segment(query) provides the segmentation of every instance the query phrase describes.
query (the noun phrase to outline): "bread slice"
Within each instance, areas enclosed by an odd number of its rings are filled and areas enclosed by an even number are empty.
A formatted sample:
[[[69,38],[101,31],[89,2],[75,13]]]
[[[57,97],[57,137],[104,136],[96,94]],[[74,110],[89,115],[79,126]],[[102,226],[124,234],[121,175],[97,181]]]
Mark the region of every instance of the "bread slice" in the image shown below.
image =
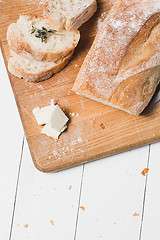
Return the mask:
[[[20,78],[24,78],[26,80],[33,82],[39,82],[45,80],[49,78],[54,74],[58,72],[64,68],[67,65],[73,54],[74,50],[72,50],[72,52],[67,56],[63,58],[58,60],[57,62],[51,61],[42,61],[30,60],[13,52],[12,51],[12,56],[9,60],[8,65],[8,69],[11,74]]]
[[[81,68],[74,85],[73,90],[77,93],[108,105],[125,111],[134,115],[139,115],[150,101],[160,80],[160,7],[159,0],[137,0],[123,1],[119,0],[112,8],[104,21],[102,26],[96,37],[96,38]]]
[[[78,30],[69,32],[70,31],[63,30],[59,32],[51,33],[48,37],[46,41],[42,42],[41,38],[35,37],[36,32],[31,34],[32,26],[41,30],[43,26],[48,30],[53,28],[48,24],[47,20],[41,17],[37,17],[28,15],[21,15],[16,23],[12,23],[9,27],[7,33],[7,38],[10,49],[18,54],[22,54],[28,58],[40,61],[56,61],[63,58],[71,53],[77,45],[80,38],[80,34]]]
[[[91,18],[92,15],[96,12],[97,8],[97,4],[96,0],[50,0],[46,3],[45,8],[45,15],[48,19],[51,24],[53,25],[56,30],[60,30],[64,28],[69,31],[78,29],[81,25]]]

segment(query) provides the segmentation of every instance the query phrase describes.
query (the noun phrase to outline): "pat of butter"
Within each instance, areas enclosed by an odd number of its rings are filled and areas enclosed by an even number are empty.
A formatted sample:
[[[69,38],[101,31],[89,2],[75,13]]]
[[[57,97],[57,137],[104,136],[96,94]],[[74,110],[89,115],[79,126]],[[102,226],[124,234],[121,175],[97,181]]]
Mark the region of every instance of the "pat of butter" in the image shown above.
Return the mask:
[[[68,121],[69,120],[68,118],[61,109],[58,105],[55,105],[54,111],[53,109],[50,119],[50,121],[51,127],[57,130],[57,131],[61,131],[61,130]]]
[[[49,123],[45,125],[41,132],[41,133],[46,134],[46,135],[55,139],[58,139],[59,135],[68,127],[66,125],[62,127],[63,128],[59,131],[56,131],[58,130],[54,128],[53,129],[50,123]]]
[[[34,113],[38,125],[42,125],[46,124],[42,130],[41,132],[46,135],[55,139],[58,139],[59,135],[67,128],[66,122],[67,123],[69,119],[68,118],[61,109],[58,105],[52,105],[42,108],[35,108],[33,111],[33,115]]]
[[[54,112],[55,106],[56,105],[50,105],[42,108],[36,107],[38,108],[33,109],[33,113],[35,117],[38,124],[38,125],[42,125],[47,124],[50,120],[53,110]]]

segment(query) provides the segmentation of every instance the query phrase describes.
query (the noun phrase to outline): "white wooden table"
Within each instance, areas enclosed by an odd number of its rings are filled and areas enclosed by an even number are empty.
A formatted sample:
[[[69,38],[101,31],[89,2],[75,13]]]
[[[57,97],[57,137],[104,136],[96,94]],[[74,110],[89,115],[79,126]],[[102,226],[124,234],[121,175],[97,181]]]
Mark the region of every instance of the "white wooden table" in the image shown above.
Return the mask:
[[[108,158],[60,172],[56,173],[46,174],[38,171],[33,165],[19,115],[2,57],[0,51],[0,83],[1,81],[0,93],[0,159],[0,240],[99,240],[156,240],[160,239],[159,229],[160,225],[160,143],[154,144],[113,156]],[[142,169],[149,167],[149,171],[145,178],[141,173]]]

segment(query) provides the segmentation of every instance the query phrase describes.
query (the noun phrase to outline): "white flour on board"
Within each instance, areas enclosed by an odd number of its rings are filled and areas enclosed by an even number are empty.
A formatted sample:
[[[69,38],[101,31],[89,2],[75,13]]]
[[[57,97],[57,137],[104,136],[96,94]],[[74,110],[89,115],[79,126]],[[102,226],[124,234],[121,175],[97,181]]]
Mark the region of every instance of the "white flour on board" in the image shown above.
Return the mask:
[[[39,2],[41,5],[45,5],[46,4],[48,0],[42,0]]]

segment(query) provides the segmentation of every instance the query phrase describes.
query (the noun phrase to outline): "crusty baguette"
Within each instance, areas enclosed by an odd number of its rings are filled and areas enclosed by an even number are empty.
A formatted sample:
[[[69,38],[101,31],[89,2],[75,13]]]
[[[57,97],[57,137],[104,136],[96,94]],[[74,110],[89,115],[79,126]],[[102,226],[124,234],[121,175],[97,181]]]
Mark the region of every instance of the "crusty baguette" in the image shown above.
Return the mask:
[[[84,23],[91,18],[92,15],[96,12],[97,8],[97,4],[96,0],[72,0],[74,1],[66,0],[49,0],[46,4],[44,13],[50,23],[56,30],[60,30],[64,28],[69,31],[75,30],[77,29]]]
[[[35,82],[39,82],[45,80],[49,78],[54,74],[58,72],[64,68],[68,63],[72,56],[74,52],[74,49],[69,55],[63,58],[58,60],[57,62],[51,61],[40,61],[32,60],[32,61],[27,58],[26,58],[23,56],[17,55],[16,53],[12,52],[12,56],[9,60],[8,64],[8,68],[9,72],[15,76],[20,77],[18,78],[23,78],[28,81]]]
[[[79,94],[96,100],[102,102],[107,105],[121,109],[131,114],[138,115],[142,112],[152,97],[157,85],[160,81],[160,4],[159,0],[121,0],[114,5],[104,22],[81,68],[73,87],[74,91]]]
[[[78,43],[80,36],[79,30],[68,32],[70,31],[63,30],[50,35],[45,42],[42,42],[40,38],[35,38],[35,33],[31,34],[32,25],[40,30],[44,26],[48,31],[52,27],[48,24],[47,20],[41,17],[37,17],[28,15],[21,15],[16,23],[12,23],[9,27],[7,33],[7,38],[10,49],[18,54],[23,55],[32,60],[34,59],[40,61],[56,61],[59,59],[63,58],[68,55],[74,50]]]

